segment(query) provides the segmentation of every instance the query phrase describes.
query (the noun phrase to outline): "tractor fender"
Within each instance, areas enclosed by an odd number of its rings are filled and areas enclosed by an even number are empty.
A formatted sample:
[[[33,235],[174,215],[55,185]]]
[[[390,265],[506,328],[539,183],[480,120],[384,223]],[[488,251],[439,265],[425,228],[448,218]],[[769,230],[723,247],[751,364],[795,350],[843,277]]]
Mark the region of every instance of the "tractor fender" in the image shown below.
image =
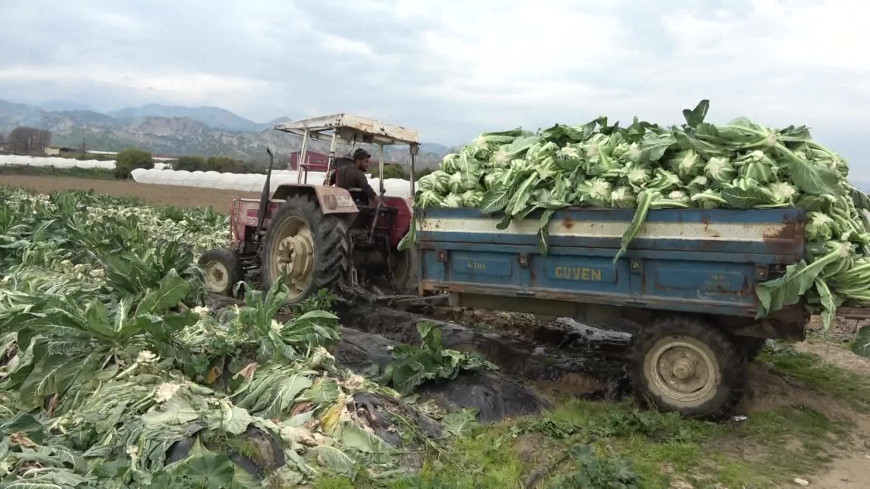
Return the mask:
[[[273,194],[272,200],[286,200],[293,196],[302,195],[314,195],[318,202],[322,213],[325,214],[345,214],[352,218],[356,216],[359,211],[348,190],[342,188],[309,184],[285,184],[278,187]]]

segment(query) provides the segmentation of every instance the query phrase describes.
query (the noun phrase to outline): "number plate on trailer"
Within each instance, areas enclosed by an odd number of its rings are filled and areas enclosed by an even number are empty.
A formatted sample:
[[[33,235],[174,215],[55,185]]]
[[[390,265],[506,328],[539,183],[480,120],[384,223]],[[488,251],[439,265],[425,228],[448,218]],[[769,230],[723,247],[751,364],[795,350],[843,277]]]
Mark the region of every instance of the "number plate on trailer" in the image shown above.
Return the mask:
[[[337,197],[336,195],[336,200],[337,206],[342,207],[349,207],[354,205],[352,198],[350,196],[342,195],[338,195]]]

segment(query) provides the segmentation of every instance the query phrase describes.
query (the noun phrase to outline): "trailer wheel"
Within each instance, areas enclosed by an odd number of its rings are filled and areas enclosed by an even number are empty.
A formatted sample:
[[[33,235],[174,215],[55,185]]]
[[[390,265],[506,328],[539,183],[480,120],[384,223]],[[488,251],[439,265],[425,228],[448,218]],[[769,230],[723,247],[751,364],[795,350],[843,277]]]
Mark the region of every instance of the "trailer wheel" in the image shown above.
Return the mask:
[[[243,279],[243,271],[240,262],[232,251],[228,249],[213,249],[207,251],[200,257],[199,264],[202,268],[204,272],[204,280],[207,290],[213,293],[228,296],[233,296],[233,286]]]
[[[288,302],[292,304],[299,303],[319,290],[325,288],[334,292],[342,278],[346,276],[351,264],[351,246],[346,224],[339,216],[322,213],[314,196],[297,195],[284,202],[275,213],[266,235],[262,252],[262,281],[265,288],[270,288],[281,275],[282,271],[286,271],[285,279],[289,290]]]
[[[742,397],[746,379],[746,364],[744,355],[733,341],[722,332],[697,319],[688,317],[671,317],[656,321],[646,326],[631,339],[630,348],[632,382],[638,395],[662,410],[675,411],[690,417],[716,417],[728,414]]]

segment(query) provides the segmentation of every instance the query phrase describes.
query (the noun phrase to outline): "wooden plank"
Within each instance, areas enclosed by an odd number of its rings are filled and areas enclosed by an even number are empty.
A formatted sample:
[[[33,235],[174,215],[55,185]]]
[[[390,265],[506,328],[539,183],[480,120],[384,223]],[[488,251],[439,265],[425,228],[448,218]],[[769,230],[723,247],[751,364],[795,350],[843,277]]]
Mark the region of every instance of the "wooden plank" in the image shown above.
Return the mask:
[[[848,319],[870,319],[870,308],[861,308],[845,307],[837,308],[837,316]]]

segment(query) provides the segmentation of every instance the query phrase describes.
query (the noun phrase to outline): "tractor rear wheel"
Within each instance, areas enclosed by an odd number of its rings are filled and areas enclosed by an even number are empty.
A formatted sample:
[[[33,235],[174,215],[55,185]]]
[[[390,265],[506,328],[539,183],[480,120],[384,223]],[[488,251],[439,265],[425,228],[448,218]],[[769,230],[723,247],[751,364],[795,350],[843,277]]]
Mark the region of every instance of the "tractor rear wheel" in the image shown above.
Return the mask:
[[[264,287],[268,289],[286,272],[285,281],[289,290],[288,302],[293,304],[301,302],[322,288],[335,292],[340,282],[347,274],[351,265],[351,246],[346,224],[338,215],[323,214],[314,196],[298,195],[286,200],[279,208],[272,219],[265,238],[261,261],[262,265],[261,276]]]
[[[199,260],[199,264],[202,268],[204,272],[204,280],[207,291],[217,294],[228,296],[233,296],[233,286],[243,279],[243,272],[241,264],[234,253],[228,249],[212,249],[203,253]]]

